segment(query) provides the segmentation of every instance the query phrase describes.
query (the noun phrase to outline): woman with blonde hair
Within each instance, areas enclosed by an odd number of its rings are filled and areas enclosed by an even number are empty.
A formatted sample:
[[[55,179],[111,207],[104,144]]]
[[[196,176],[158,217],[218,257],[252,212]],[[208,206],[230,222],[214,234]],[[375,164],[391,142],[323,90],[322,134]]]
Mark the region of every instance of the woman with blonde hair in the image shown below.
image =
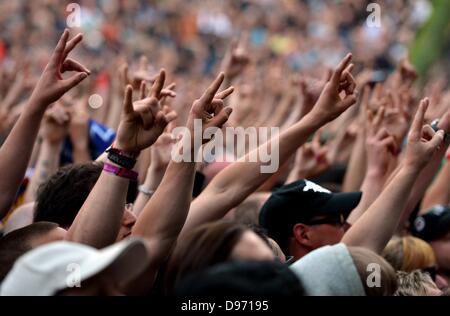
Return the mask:
[[[435,256],[432,248],[425,240],[410,236],[405,236],[403,237],[393,237],[383,251],[382,255],[393,267],[396,271],[412,272],[416,270],[421,270],[421,271],[429,274],[431,278],[440,289],[448,286],[447,282],[442,277],[437,274],[437,265]]]
[[[417,269],[427,269],[436,266],[436,259],[432,247],[426,242],[418,238],[410,236],[403,237],[393,237],[383,251],[382,256],[397,270],[407,272],[411,272]]]

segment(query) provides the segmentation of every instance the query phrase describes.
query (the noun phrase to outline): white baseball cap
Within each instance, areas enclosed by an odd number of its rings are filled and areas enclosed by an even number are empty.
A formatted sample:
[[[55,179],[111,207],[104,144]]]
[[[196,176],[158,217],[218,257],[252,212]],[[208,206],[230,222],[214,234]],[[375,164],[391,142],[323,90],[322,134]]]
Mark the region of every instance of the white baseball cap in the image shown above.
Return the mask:
[[[348,249],[345,244],[340,243],[332,246],[325,246],[317,249],[309,253],[290,266],[290,268],[300,279],[306,296],[365,296],[366,294],[361,279]]]
[[[64,289],[75,286],[72,282],[76,280],[81,282],[95,276],[110,267],[111,276],[117,284],[123,284],[134,279],[147,267],[148,261],[147,250],[143,239],[128,239],[100,250],[81,244],[63,241],[46,244],[27,253],[18,259],[0,286],[0,296],[51,296]]]

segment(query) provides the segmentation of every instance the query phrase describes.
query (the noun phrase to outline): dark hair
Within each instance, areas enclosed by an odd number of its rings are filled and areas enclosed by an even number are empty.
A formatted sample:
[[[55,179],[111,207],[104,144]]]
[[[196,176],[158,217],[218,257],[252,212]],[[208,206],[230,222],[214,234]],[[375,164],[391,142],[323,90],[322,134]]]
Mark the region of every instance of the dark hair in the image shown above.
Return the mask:
[[[43,236],[59,226],[57,224],[48,222],[39,222],[24,227],[20,229],[15,230],[8,234],[0,238],[0,283],[11,269],[17,259],[27,252],[33,249],[33,241]]]
[[[202,225],[191,231],[181,240],[179,239],[176,247],[169,260],[165,276],[165,286],[166,292],[170,293],[176,284],[190,273],[202,270],[216,264],[228,261],[232,250],[239,241],[244,233],[249,230],[246,226],[224,220]]]
[[[99,177],[102,170],[102,164],[89,162],[89,163],[69,165],[61,168],[57,172],[38,188],[34,217],[34,222],[47,221],[57,223],[63,227],[69,227],[72,223]]]
[[[40,186],[38,190],[34,214],[34,222],[45,221],[54,222],[63,227],[70,227],[75,218],[101,174],[103,167],[103,163],[99,162],[89,162],[87,163],[70,165],[60,168],[58,172]],[[138,185],[136,181],[130,181],[128,188],[126,200],[127,203],[133,203],[137,196]]]

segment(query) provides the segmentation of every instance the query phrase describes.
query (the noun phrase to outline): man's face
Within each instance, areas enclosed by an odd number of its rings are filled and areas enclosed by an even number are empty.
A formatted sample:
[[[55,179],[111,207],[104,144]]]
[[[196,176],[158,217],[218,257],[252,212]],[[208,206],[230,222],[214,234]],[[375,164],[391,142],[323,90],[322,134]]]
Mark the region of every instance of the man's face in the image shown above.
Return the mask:
[[[333,245],[339,243],[343,236],[345,232],[345,219],[341,214],[336,216],[328,217],[321,217],[313,218],[309,223],[308,228],[308,236],[310,240],[311,244],[315,249],[324,246],[329,245]]]
[[[309,231],[308,236],[310,239],[312,247],[315,249],[323,246],[336,244],[340,242],[345,232],[344,227],[339,224],[320,224],[314,225],[309,226]]]

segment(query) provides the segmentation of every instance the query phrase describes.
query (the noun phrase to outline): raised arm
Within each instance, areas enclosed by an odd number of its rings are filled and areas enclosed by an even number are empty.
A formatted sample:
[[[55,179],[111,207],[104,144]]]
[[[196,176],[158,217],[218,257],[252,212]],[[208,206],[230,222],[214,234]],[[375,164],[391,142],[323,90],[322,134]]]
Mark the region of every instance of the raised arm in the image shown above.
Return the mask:
[[[0,218],[4,217],[12,205],[14,201],[16,194],[25,173],[38,132],[40,124],[46,109],[52,103],[56,101],[68,91],[77,85],[88,76],[90,72],[83,66],[77,62],[67,57],[68,55],[82,39],[82,35],[78,35],[68,42],[69,32],[65,30],[56,47],[48,63],[20,117],[3,145],[0,149],[0,170],[2,170],[2,176],[0,180]],[[68,71],[74,71],[78,73],[67,79],[63,79],[61,74]]]
[[[172,159],[168,166],[160,185],[150,200],[144,208],[137,221],[132,234],[146,238],[151,243],[152,257],[159,263],[166,257],[174,244],[185,222],[191,201],[196,167],[195,158],[201,144],[196,144],[194,133],[201,132],[194,129],[194,122],[202,122],[202,132],[209,128],[220,128],[228,119],[232,109],[224,106],[224,99],[234,91],[231,87],[217,94],[218,90],[224,79],[224,75],[220,74],[212,84],[199,99],[195,101],[190,112],[187,124],[187,128],[181,139],[174,148],[173,154],[181,154],[190,159]]]
[[[127,86],[124,98],[123,112],[116,139],[113,146],[115,152],[121,157],[121,161],[115,160],[110,160],[110,155],[106,156],[105,167],[91,192],[76,217],[66,236],[66,240],[87,244],[94,247],[103,248],[115,242],[118,234],[125,207],[127,190],[130,179],[136,180],[137,174],[132,172],[133,163],[124,162],[124,160],[135,161],[141,151],[152,145],[163,132],[169,121],[173,120],[177,115],[173,112],[164,114],[159,104],[160,93],[164,84],[165,72],[161,71],[160,75],[153,85],[151,94],[147,97],[141,95],[141,99],[133,103],[133,90],[131,86]]]
[[[70,118],[67,111],[63,107],[57,104],[48,109],[45,114],[41,131],[42,139],[42,143],[40,147],[39,153],[34,172],[28,185],[25,194],[25,203],[35,201],[37,191],[39,186],[58,170],[60,159],[60,154],[63,142],[66,135]]]
[[[403,163],[398,172],[375,201],[369,208],[344,235],[342,242],[350,246],[359,246],[367,248],[378,253],[382,251],[395,232],[401,216],[406,206],[410,190],[423,168],[430,160],[436,152],[437,148],[442,145],[444,134],[441,130],[435,133],[429,125],[423,126],[424,116],[429,103],[428,99],[424,99],[421,103],[412,124],[408,139],[408,143]]]
[[[423,199],[422,204],[421,210],[427,210],[436,205],[446,205],[450,204],[450,186],[448,185],[450,177],[450,164],[447,160],[440,171],[437,177],[427,191]]]
[[[282,166],[296,151],[299,147],[305,143],[309,136],[325,124],[337,117],[356,102],[355,83],[349,71],[351,57],[349,53],[340,63],[327,83],[316,105],[304,118],[287,130],[258,148],[259,152],[269,153],[278,146],[278,165]],[[248,162],[250,153],[226,168],[218,174],[200,195],[193,202],[185,225],[183,229],[183,233],[203,223],[222,218],[229,210],[240,203],[268,179],[273,174],[260,172],[264,162]],[[339,97],[342,91],[346,97]]]
[[[442,144],[426,167],[422,170],[420,175],[412,188],[406,208],[401,220],[402,224],[408,219],[411,213],[423,197],[426,190],[432,182],[441,165],[441,163],[450,144],[448,140]],[[450,133],[450,110],[448,110],[443,116],[439,122],[437,128],[447,133]],[[403,228],[401,226],[399,229]]]
[[[395,139],[382,124],[384,116],[384,107],[380,107],[374,118],[369,112],[366,124],[367,130],[366,148],[367,164],[364,180],[361,186],[362,196],[361,200],[357,207],[353,210],[347,220],[349,224],[354,224],[376,199],[382,191],[387,172],[389,167],[389,163],[397,152],[396,143]]]

